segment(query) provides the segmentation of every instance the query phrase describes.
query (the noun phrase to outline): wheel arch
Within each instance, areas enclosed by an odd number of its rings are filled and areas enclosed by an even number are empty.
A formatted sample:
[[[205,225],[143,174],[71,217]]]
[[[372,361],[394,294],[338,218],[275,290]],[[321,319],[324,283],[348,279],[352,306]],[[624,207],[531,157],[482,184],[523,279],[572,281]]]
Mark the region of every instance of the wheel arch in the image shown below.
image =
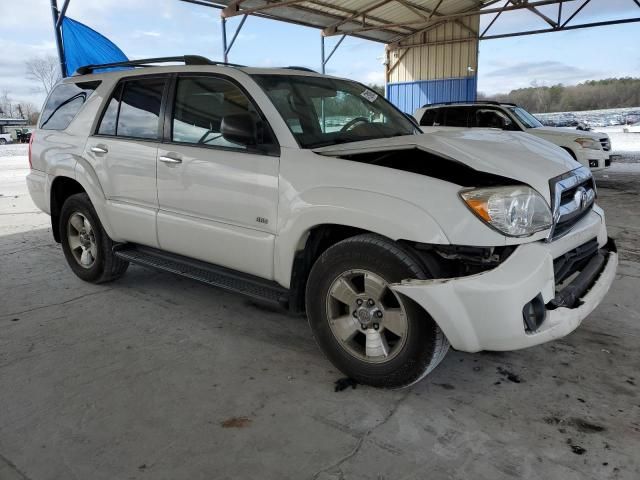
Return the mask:
[[[57,243],[61,243],[61,237],[59,228],[60,216],[64,202],[71,196],[78,193],[86,193],[86,191],[82,185],[76,180],[70,177],[64,176],[57,176],[52,182],[50,190],[50,206],[52,233],[54,238]]]
[[[81,175],[77,171],[81,164],[77,164],[75,178],[65,174],[55,176],[51,184],[50,193],[51,224],[54,238],[59,244],[60,240],[59,224],[60,212],[65,200],[70,196],[77,193],[86,193],[88,196],[104,229],[111,238],[114,238],[114,233],[108,218],[106,207],[106,200],[101,187],[94,176],[88,175],[86,169],[81,169]]]
[[[439,273],[439,266],[435,264],[435,260],[423,252],[419,252],[412,247],[413,242],[392,238],[367,229],[342,224],[326,223],[317,225],[307,231],[300,240],[293,259],[289,287],[289,310],[295,313],[303,313],[305,309],[305,294],[308,277],[312,267],[318,258],[327,250],[334,245],[349,238],[365,234],[373,234],[394,243],[420,265],[423,270],[434,276]]]

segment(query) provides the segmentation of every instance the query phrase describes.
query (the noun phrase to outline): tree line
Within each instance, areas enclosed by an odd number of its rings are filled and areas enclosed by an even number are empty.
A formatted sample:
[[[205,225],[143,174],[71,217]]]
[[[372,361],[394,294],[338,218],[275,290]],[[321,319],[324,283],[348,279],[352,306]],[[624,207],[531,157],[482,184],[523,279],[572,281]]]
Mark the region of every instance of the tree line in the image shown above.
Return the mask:
[[[593,110],[617,108],[640,107],[640,78],[625,77],[588,81],[572,86],[567,86],[560,84],[549,86],[535,86],[513,90],[506,94],[488,95],[478,93],[478,100],[492,100],[515,103],[532,112],[539,113]]]
[[[37,83],[36,91],[40,91],[47,95],[53,87],[61,78],[58,59],[52,55],[45,55],[45,56],[29,58],[25,62],[25,74],[26,78]],[[25,101],[16,101],[8,90],[5,88],[0,91],[0,118],[9,118],[26,119],[30,125],[36,124],[39,114],[39,108],[31,102]]]

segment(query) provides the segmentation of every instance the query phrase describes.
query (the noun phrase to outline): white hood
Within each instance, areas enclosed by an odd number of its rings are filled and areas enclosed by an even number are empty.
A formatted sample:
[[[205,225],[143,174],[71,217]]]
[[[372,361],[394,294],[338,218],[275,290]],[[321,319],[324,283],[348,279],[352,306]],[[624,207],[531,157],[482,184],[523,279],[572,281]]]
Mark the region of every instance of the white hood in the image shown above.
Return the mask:
[[[607,134],[598,132],[578,130],[574,128],[556,127],[548,127],[540,127],[533,129],[527,129],[527,132],[535,135],[556,136],[564,137],[573,139],[578,138],[591,138],[597,141],[602,138],[608,138]]]
[[[579,167],[581,165],[556,146],[526,133],[479,129],[467,129],[452,131],[440,131],[418,135],[412,135],[355,142],[318,148],[313,151],[323,155],[333,156],[413,148],[420,148],[435,154],[457,161],[477,170],[510,178],[529,185],[538,191],[549,201],[549,180]]]

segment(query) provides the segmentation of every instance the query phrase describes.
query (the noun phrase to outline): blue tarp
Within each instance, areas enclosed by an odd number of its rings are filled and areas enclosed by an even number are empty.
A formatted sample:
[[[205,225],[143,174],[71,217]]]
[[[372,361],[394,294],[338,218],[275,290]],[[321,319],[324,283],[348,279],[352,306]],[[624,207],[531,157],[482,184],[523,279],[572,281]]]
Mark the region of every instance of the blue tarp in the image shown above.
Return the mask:
[[[93,64],[99,64],[119,62],[128,60],[125,54],[112,42],[101,34],[81,23],[64,16],[62,23],[62,33],[66,64],[67,76],[72,75],[78,67]]]

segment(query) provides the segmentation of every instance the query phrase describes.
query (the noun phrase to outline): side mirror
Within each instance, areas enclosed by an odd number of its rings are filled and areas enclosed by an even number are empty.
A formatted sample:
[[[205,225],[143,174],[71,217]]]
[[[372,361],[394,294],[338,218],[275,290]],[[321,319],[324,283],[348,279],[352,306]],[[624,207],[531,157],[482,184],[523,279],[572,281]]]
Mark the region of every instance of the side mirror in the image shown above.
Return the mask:
[[[239,114],[234,114],[223,117],[220,131],[224,139],[233,143],[249,146],[256,145],[257,141],[257,124],[253,116],[247,113],[243,113]]]

